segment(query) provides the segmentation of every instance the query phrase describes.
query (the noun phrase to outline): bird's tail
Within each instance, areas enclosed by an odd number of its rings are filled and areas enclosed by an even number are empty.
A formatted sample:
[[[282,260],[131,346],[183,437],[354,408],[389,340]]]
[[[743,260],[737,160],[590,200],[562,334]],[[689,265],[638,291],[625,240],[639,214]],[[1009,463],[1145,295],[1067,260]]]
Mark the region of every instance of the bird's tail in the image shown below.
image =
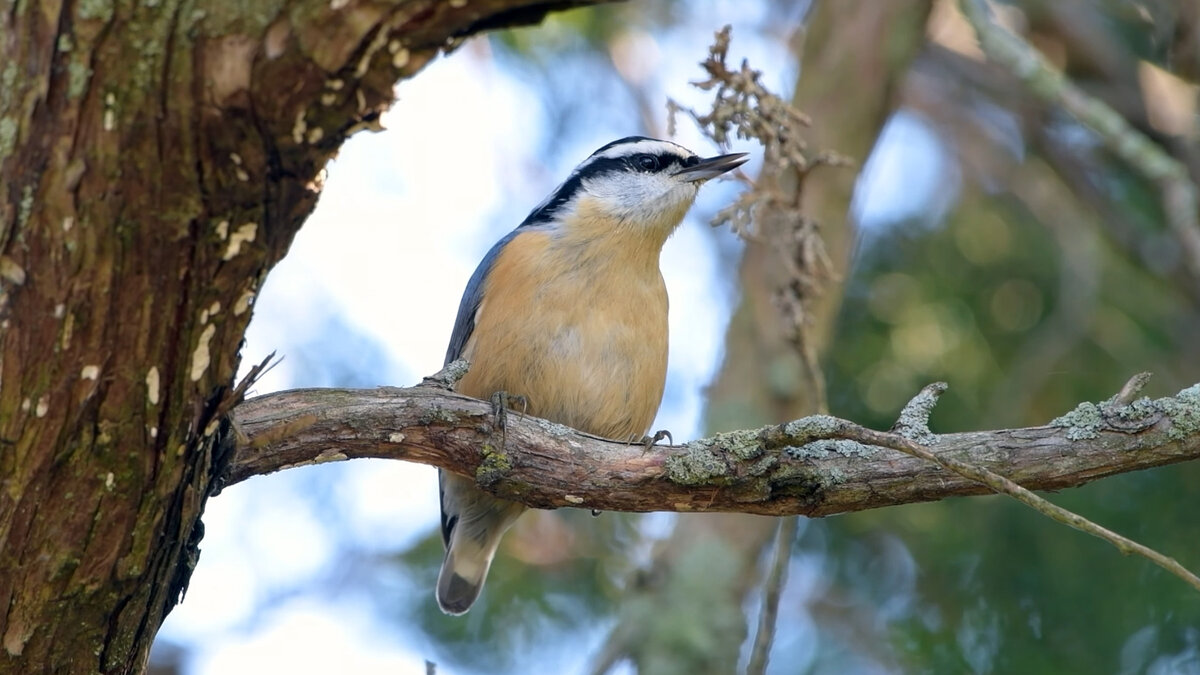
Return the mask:
[[[478,597],[483,585],[500,540],[498,535],[482,545],[467,541],[452,542],[446,553],[438,578],[436,594],[439,606],[443,612],[453,615],[460,615],[466,612]]]
[[[493,498],[479,490],[472,481],[443,473],[441,501],[443,521],[443,535],[446,546],[446,552],[437,582],[436,595],[439,606],[443,612],[453,615],[460,615],[466,612],[478,597],[503,534],[525,509],[521,505]]]

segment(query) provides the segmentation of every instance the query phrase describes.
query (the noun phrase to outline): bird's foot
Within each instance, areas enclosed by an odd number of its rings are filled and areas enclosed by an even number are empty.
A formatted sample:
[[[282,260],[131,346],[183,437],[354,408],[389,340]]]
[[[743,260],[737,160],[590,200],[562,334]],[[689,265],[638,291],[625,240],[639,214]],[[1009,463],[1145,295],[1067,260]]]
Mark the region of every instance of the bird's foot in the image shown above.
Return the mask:
[[[497,391],[488,399],[492,406],[493,415],[497,417],[500,424],[506,423],[506,415],[508,411],[513,409],[515,405],[519,405],[521,409],[520,414],[524,415],[528,408],[528,400],[525,396],[513,394],[503,391]]]
[[[674,445],[673,437],[671,433],[665,429],[656,431],[652,436],[648,435],[643,437],[640,442],[647,451],[656,445],[661,440],[665,439],[669,440],[671,445]]]
[[[525,396],[510,394],[504,391],[497,391],[488,399],[492,407],[492,413],[495,418],[495,426],[500,431],[502,447],[505,441],[508,419],[508,412],[518,403],[521,407],[520,415],[524,415],[528,407],[528,400]]]

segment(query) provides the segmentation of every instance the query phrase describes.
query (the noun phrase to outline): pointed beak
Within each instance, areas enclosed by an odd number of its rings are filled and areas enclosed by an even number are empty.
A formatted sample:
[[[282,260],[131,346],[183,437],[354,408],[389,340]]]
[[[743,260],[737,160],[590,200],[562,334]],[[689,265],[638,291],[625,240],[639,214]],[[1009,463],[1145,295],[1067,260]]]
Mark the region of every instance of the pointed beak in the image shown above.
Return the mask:
[[[748,153],[733,153],[702,159],[699,164],[684,168],[675,174],[684,180],[692,182],[699,182],[708,180],[733,169],[748,161],[749,157]]]

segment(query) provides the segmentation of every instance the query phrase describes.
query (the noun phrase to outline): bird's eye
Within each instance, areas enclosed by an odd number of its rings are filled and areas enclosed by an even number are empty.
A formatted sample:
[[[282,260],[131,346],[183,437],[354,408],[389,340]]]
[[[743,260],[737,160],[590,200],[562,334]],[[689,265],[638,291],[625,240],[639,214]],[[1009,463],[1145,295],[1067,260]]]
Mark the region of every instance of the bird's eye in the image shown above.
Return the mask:
[[[653,155],[643,154],[637,156],[636,163],[638,167],[645,171],[657,171],[660,167],[659,159]]]
[[[685,167],[691,167],[695,166],[699,164],[701,160],[699,156],[694,155],[685,159],[683,163]]]

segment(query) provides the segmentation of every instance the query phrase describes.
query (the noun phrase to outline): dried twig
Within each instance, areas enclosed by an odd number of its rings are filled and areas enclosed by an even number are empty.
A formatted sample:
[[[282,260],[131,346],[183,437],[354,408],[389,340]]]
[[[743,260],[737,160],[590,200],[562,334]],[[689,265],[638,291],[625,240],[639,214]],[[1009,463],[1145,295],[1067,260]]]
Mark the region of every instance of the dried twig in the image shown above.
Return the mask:
[[[788,568],[791,561],[792,549],[799,525],[798,516],[780,519],[775,540],[775,547],[769,572],[763,588],[763,602],[750,658],[746,670],[746,675],[763,675],[766,671],[771,647],[774,640],[780,597],[787,579]]]
[[[824,286],[836,277],[816,221],[804,214],[802,182],[808,173],[821,166],[852,166],[852,160],[832,151],[810,152],[803,134],[811,122],[806,115],[761,84],[761,72],[751,69],[745,60],[736,70],[727,64],[731,28],[727,26],[717,33],[707,57],[701,64],[708,78],[692,84],[702,90],[715,92],[711,112],[702,114],[669,100],[669,133],[674,133],[676,114],[685,114],[720,147],[726,148],[732,138],[754,139],[763,146],[763,166],[757,181],[752,182],[740,172],[735,175],[749,187],[732,203],[714,215],[713,226],[727,224],[746,241],[764,243],[780,253],[784,278],[778,280],[772,297],[784,321],[786,333],[805,362],[816,401],[824,401],[824,385],[815,350],[804,332],[811,321],[810,305],[821,294]]]
[[[977,465],[931,452],[927,447],[907,438],[899,441],[874,431],[860,428],[854,434],[870,443],[882,445],[937,464],[958,474],[987,486],[999,493],[1008,495],[1056,521],[1097,537],[1111,544],[1123,553],[1140,555],[1180,578],[1200,592],[1200,578],[1175,560],[1139,543],[1112,531],[1082,516],[1048,501],[1002,475]],[[1106,405],[1112,410],[1128,406],[1123,400],[1132,398],[1144,386],[1150,375],[1141,373],[1132,377]],[[920,405],[927,416],[932,406]],[[928,394],[929,386],[913,400]],[[917,407],[912,401],[905,409]]]

